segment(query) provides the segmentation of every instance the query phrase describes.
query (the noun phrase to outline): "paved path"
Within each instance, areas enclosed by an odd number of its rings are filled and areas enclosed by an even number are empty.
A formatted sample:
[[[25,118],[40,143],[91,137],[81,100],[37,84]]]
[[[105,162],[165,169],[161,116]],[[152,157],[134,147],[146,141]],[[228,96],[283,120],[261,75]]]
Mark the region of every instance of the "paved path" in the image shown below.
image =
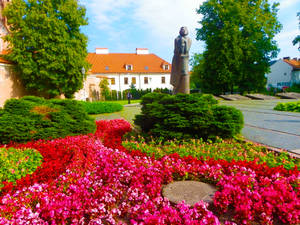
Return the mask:
[[[281,148],[291,151],[291,152],[300,154],[300,113],[282,112],[273,110],[274,106],[279,102],[290,102],[295,100],[277,99],[279,100],[269,100],[233,101],[224,101],[220,104],[223,104],[233,106],[239,109],[243,112],[245,125],[242,131],[243,136],[248,139],[253,141],[267,145],[272,147]]]

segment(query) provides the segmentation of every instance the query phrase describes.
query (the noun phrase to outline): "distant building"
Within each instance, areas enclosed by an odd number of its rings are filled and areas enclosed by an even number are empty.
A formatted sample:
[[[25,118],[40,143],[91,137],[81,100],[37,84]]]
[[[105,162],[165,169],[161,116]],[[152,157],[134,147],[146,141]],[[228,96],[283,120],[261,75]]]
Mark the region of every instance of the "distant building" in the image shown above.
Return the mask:
[[[108,79],[111,90],[115,90],[121,92],[129,88],[133,84],[136,89],[143,89],[143,90],[151,88],[153,90],[157,88],[166,88],[171,89],[170,80],[171,64],[154,54],[150,54],[148,48],[136,48],[136,53],[109,53],[108,48],[96,48],[96,53],[88,53],[87,61],[92,65],[84,85],[84,88],[75,95],[76,99],[87,99],[85,98],[93,99],[93,93],[100,93],[99,84],[102,79]]]
[[[294,83],[300,83],[300,58],[295,58],[291,59],[290,57],[285,57],[282,59],[280,59],[275,62],[271,63],[270,67],[271,71],[270,73],[266,75],[267,79],[267,87],[273,87],[281,89],[285,87],[289,87]]]

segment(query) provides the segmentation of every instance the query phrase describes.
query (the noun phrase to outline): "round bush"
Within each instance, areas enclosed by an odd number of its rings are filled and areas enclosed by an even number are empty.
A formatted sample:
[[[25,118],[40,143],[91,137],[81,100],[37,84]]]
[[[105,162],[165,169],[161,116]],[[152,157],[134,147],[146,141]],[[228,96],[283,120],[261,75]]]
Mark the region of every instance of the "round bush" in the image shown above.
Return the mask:
[[[232,137],[239,133],[243,126],[243,116],[241,112],[233,107],[219,106],[217,101],[210,95],[192,94],[188,95],[184,94],[171,95],[158,93],[152,93],[144,96],[141,103],[142,107],[140,115],[136,115],[134,122],[136,125],[140,126],[143,132],[153,136],[158,137],[164,140],[177,139],[186,139],[193,138],[214,139],[217,137],[226,138]]]
[[[32,140],[56,138],[75,135],[92,133],[96,131],[96,126],[94,120],[88,116],[80,102],[73,100],[64,100],[56,99],[46,100],[43,98],[29,96],[19,99],[11,99],[6,102],[0,116],[0,143],[5,144],[11,142],[24,142]]]

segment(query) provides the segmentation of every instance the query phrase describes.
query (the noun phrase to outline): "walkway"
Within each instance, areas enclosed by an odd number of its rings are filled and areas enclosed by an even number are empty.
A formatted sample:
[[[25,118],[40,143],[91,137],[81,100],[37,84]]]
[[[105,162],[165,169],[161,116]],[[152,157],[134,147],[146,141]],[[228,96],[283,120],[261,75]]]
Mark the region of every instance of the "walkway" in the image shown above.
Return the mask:
[[[278,148],[282,148],[294,153],[300,154],[300,113],[282,112],[273,110],[274,106],[279,102],[286,102],[297,101],[295,100],[278,99],[274,100],[258,100],[236,101],[223,101],[221,104],[229,105],[239,109],[243,112],[245,125],[242,131],[243,136],[247,139],[260,143],[273,147]]]

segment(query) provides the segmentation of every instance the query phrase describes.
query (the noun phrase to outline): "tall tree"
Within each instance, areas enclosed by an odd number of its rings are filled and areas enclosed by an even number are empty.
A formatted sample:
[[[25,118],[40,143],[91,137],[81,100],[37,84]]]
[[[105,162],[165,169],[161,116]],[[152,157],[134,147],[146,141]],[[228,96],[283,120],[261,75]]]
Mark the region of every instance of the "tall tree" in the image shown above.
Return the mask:
[[[63,94],[67,97],[71,97],[76,91],[82,88],[84,76],[81,71],[87,71],[89,65],[86,61],[87,51],[87,37],[80,31],[80,27],[87,24],[87,20],[85,16],[86,11],[84,7],[79,5],[77,0],[12,0],[11,4],[6,7],[4,13],[7,18],[10,29],[10,34],[4,38],[9,42],[10,53],[5,57],[9,60],[15,63],[15,67],[24,86],[29,90],[34,91],[39,95],[44,95],[52,97]]]
[[[191,57],[190,64],[192,68],[190,79],[190,88],[193,89],[203,89],[203,85],[206,84],[203,82],[203,78],[204,70],[203,65],[204,63],[203,54],[200,54],[196,53]]]
[[[270,5],[267,0],[206,0],[196,12],[203,15],[202,19],[199,23],[203,26],[197,30],[197,40],[202,40],[206,42],[206,49],[203,54],[204,60],[204,91],[216,94],[237,91],[243,92],[258,91],[264,88],[266,81],[265,74],[269,69],[269,61],[278,55],[279,50],[273,38],[281,30],[281,25],[277,19],[277,3]]]
[[[300,45],[300,35],[296,35],[298,36],[294,38],[296,39],[293,40],[293,45],[296,45],[298,42]],[[300,12],[297,13],[297,14],[299,21],[299,29],[300,27]],[[299,45],[299,49],[300,51],[300,47]]]

